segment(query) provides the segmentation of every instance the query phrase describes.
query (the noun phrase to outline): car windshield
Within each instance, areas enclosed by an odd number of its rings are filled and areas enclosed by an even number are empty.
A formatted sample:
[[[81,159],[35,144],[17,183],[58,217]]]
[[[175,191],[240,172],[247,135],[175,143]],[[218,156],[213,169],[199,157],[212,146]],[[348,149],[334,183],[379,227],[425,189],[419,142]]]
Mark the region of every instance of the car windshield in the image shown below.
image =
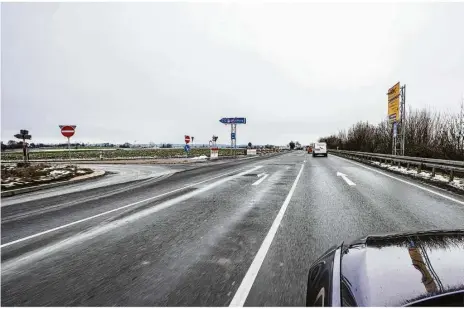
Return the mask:
[[[399,306],[437,296],[453,298],[447,291],[464,283],[462,250],[423,246],[416,233],[464,230],[464,3],[332,3],[308,1],[195,1],[1,2],[1,306],[165,307],[276,307],[319,305]],[[407,233],[411,239],[394,245],[371,247],[368,237],[398,237]],[[431,298],[429,304],[440,305]]]

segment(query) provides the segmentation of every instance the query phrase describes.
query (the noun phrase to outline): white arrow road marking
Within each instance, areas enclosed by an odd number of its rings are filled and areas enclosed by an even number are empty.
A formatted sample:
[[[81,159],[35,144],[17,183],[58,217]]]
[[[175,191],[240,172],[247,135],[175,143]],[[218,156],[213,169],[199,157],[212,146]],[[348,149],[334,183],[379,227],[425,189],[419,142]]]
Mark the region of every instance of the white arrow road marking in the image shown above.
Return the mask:
[[[269,175],[270,174],[260,174],[261,175],[265,175],[252,184],[253,186],[257,186],[258,185],[266,179]],[[260,177],[259,175],[257,176]]]
[[[347,175],[339,172],[337,172],[337,176],[339,177],[343,177],[342,178],[347,184],[351,186],[355,186],[356,184],[349,179],[348,179]]]

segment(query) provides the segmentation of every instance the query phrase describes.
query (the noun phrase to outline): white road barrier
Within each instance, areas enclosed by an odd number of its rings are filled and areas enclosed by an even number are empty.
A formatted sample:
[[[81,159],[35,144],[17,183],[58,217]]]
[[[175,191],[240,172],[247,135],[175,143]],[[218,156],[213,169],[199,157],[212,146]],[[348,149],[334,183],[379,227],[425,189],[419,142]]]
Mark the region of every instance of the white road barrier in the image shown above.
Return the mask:
[[[257,155],[257,153],[256,149],[247,149],[247,155]]]
[[[213,160],[218,159],[219,155],[219,149],[217,148],[211,148],[210,159]]]

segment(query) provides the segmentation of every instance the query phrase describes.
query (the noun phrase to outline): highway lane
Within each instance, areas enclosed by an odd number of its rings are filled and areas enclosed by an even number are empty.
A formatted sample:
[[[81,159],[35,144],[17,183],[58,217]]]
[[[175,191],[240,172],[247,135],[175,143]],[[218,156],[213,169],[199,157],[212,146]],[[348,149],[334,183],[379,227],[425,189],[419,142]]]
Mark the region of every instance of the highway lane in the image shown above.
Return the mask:
[[[120,187],[64,195],[2,207],[2,305],[64,305],[201,306],[227,306],[234,300],[249,306],[277,305],[284,306],[304,306],[307,274],[310,264],[324,251],[340,241],[363,236],[367,234],[436,228],[464,228],[464,203],[461,197],[430,188],[443,196],[410,185],[334,156],[313,158],[301,151],[266,159],[248,160],[201,168],[172,175],[167,178],[140,183],[136,182],[127,190],[118,191]],[[104,215],[25,240],[21,239],[99,214]],[[264,241],[272,226],[278,226],[267,250]],[[350,185],[336,173],[344,173],[355,185]],[[38,213],[29,213],[35,208],[39,209]],[[258,253],[264,253],[260,262]],[[404,177],[406,182],[417,183]],[[257,271],[256,277],[249,274]]]
[[[308,159],[301,179],[281,225],[245,303],[246,306],[269,306],[277,304],[281,306],[305,306],[305,295],[309,265],[332,245],[371,234],[438,229],[464,228],[464,198],[435,189],[433,190],[452,199],[460,200],[461,204],[364,168],[362,165],[356,165],[349,161],[331,155],[327,158],[319,157]],[[349,186],[341,177],[337,177],[337,172],[345,173],[356,186]],[[387,173],[412,184],[418,183],[405,177]],[[425,189],[431,188],[423,185]]]

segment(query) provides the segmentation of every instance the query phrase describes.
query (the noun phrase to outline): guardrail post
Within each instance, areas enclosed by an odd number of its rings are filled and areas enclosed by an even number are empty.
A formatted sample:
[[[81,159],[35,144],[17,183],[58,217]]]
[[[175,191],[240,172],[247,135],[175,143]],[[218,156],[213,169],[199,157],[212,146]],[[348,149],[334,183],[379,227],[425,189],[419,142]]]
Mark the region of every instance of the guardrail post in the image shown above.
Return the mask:
[[[452,169],[451,168],[449,178],[449,182],[453,181],[454,179],[454,173]]]
[[[407,166],[407,170],[411,169],[410,168],[410,163],[408,161]]]
[[[436,170],[435,167],[432,167],[432,178],[435,177]]]
[[[421,162],[418,166],[417,173],[421,173],[422,169],[422,164]]]
[[[399,160],[397,165],[399,166],[397,167],[401,167],[401,162]]]

